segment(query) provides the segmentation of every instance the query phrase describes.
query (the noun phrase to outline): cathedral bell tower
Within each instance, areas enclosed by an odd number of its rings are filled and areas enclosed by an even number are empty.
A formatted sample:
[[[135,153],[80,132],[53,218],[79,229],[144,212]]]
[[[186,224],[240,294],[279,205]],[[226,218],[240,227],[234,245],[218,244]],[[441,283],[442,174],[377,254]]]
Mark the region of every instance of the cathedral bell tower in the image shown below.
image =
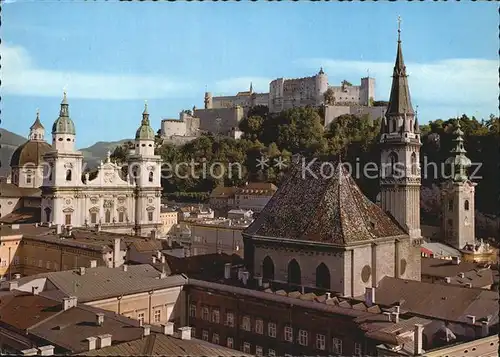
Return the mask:
[[[149,236],[153,230],[158,230],[160,223],[160,213],[162,186],[161,185],[161,157],[155,154],[155,133],[150,124],[148,109],[147,104],[145,104],[140,127],[136,131],[134,154],[129,157],[129,174],[131,179],[135,184],[135,188],[134,192],[136,205],[135,210],[135,231],[136,235],[145,236]]]
[[[382,122],[380,143],[381,147],[381,177],[380,181],[381,187],[381,206],[383,210],[391,214],[410,237],[412,241],[417,241],[421,238],[420,221],[420,194],[421,178],[419,153],[421,144],[418,120],[412,107],[405,64],[404,63],[401,42],[401,30],[398,24],[397,54],[393,72],[393,79],[388,108]]]
[[[475,243],[474,202],[475,184],[470,181],[468,177],[467,170],[471,165],[471,160],[465,155],[466,151],[463,142],[463,131],[461,130],[459,121],[457,118],[457,127],[453,134],[457,137],[454,140],[455,146],[451,151],[452,156],[447,159],[445,163],[450,170],[451,175],[449,179],[443,183],[441,192],[442,216],[442,230],[445,242],[458,249],[463,249],[467,243]]]

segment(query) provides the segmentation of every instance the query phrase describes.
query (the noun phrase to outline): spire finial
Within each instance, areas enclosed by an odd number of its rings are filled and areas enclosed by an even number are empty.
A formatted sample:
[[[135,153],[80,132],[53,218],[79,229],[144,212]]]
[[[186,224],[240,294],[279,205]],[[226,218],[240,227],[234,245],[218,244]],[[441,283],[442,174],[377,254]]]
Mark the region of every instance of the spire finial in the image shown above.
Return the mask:
[[[402,20],[401,17],[401,16],[398,15],[398,21],[397,19],[398,23],[398,42],[400,42],[401,25]]]
[[[38,107],[36,110],[36,120],[40,120],[39,119],[40,112]]]
[[[250,93],[253,93],[253,84],[251,80],[250,85]]]

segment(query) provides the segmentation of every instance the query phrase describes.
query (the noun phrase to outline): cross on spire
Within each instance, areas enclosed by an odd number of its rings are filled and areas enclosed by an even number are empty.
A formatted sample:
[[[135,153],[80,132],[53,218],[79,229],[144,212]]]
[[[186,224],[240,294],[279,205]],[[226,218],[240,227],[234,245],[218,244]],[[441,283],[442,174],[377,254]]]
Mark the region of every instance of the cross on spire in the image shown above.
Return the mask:
[[[401,16],[398,15],[398,41],[400,41],[401,26],[401,22],[402,22]]]

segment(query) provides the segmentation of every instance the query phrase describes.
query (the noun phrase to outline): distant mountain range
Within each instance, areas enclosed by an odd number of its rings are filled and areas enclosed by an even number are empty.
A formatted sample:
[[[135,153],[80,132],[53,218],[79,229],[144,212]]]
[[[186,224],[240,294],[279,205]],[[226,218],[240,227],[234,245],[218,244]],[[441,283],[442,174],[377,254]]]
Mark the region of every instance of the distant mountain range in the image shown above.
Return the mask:
[[[27,138],[4,129],[0,129],[0,176],[6,176],[10,171],[10,162],[12,155],[16,148],[26,142]],[[89,147],[80,149],[84,156],[84,162],[90,167],[94,167],[98,165],[100,161],[106,157],[108,150],[113,151],[115,147],[123,144],[123,143],[133,139],[125,139],[120,141],[110,142],[98,142]]]

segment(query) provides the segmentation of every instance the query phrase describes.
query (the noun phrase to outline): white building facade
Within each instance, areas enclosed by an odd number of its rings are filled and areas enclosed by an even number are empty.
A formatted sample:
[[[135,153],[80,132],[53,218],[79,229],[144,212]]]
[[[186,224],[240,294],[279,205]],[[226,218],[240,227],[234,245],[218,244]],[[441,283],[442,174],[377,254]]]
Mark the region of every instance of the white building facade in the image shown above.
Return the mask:
[[[111,162],[109,152],[106,162],[100,164],[97,176],[90,181],[88,172],[82,180],[83,166],[83,154],[75,149],[76,132],[74,123],[69,116],[69,107],[65,93],[61,106],[59,118],[54,122],[52,129],[52,150],[44,155],[45,166],[42,190],[41,222],[81,227],[99,225],[103,231],[147,236],[160,227],[161,171],[161,157],[154,155],[154,144],[155,134],[149,123],[149,115],[145,106],[141,125],[136,133],[134,153],[129,157],[127,174],[124,174],[121,166]]]

